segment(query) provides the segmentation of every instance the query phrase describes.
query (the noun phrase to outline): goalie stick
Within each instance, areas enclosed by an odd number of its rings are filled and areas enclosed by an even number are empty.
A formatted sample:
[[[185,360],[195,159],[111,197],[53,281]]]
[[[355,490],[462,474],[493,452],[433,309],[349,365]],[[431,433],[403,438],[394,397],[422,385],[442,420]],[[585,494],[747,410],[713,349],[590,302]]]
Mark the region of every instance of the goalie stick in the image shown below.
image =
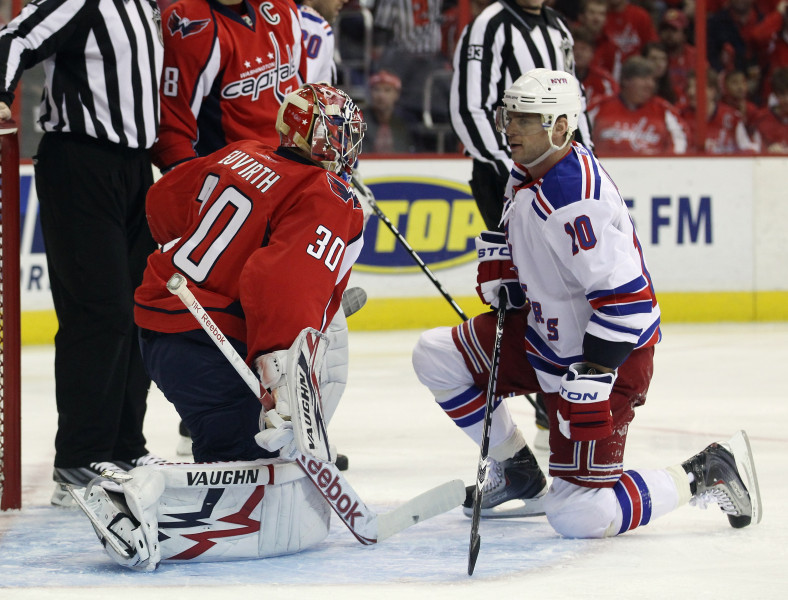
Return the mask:
[[[486,475],[490,437],[489,429],[491,424],[494,406],[494,397],[496,386],[501,344],[507,301],[507,291],[502,285],[499,289],[499,305],[496,329],[487,388],[481,447],[476,479],[470,537],[468,561],[468,576],[473,574],[480,547],[480,536],[478,532],[481,514],[481,507],[483,496],[483,483]]]
[[[334,511],[353,534],[362,544],[370,545],[387,538],[417,523],[448,511],[460,505],[465,497],[464,483],[459,479],[446,482],[415,497],[397,508],[385,513],[376,513],[367,506],[334,464],[300,454],[295,460]],[[179,298],[215,342],[224,355],[254,393],[258,394],[262,385],[243,359],[229,343],[221,344],[220,340],[226,340],[216,324],[208,317],[201,305],[187,286],[185,277],[176,272],[167,283],[168,290]],[[270,411],[273,417],[276,411]]]

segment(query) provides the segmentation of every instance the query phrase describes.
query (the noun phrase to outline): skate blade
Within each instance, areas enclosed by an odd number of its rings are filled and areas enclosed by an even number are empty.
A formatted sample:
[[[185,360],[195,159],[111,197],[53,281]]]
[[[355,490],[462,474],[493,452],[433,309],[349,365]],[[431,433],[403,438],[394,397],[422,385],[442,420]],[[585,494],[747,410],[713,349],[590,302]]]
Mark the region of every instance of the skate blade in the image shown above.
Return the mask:
[[[480,516],[486,519],[528,517],[536,517],[545,515],[543,504],[543,500],[544,496],[533,499],[526,500],[518,499],[511,500],[490,508],[480,510]],[[470,518],[473,514],[473,508],[463,506],[463,514]]]
[[[745,477],[747,489],[750,495],[750,500],[752,508],[751,524],[755,524],[759,523],[762,517],[762,505],[761,498],[757,476],[753,459],[751,447],[748,436],[744,430],[739,430],[731,439],[724,443],[733,454],[739,471]]]

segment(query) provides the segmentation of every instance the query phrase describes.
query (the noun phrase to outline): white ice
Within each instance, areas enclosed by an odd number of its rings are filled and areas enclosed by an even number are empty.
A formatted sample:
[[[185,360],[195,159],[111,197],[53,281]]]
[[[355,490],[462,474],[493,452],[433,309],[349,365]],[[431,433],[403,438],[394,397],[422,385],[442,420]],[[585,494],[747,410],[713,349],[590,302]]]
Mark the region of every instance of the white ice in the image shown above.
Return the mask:
[[[788,360],[788,324],[747,323],[743,324],[665,325],[663,342],[657,347],[655,372],[647,404],[639,409],[628,438],[626,467],[659,468],[683,461],[713,441],[726,439],[738,429],[746,429],[752,443],[765,509],[761,524],[735,531],[715,505],[703,510],[687,506],[624,536],[603,540],[571,540],[558,537],[543,518],[489,521],[481,523],[481,550],[473,578],[466,575],[470,521],[457,509],[415,526],[373,547],[361,546],[334,517],[329,538],[311,550],[291,556],[244,562],[162,566],[154,573],[137,573],[116,566],[101,548],[83,514],[49,506],[56,415],[52,347],[30,347],[23,349],[23,510],[0,513],[0,599],[179,598],[225,600],[244,598],[402,598],[415,599],[612,598],[788,598],[788,400],[785,371]],[[373,509],[385,511],[429,488],[450,479],[474,480],[479,450],[454,427],[415,378],[409,359],[418,331],[380,333],[351,332],[351,381],[328,432],[340,451],[350,456],[349,482]],[[178,419],[172,407],[155,389],[150,395],[146,431],[150,451],[175,459]],[[518,423],[530,439],[534,433],[532,409],[522,397],[512,403]]]

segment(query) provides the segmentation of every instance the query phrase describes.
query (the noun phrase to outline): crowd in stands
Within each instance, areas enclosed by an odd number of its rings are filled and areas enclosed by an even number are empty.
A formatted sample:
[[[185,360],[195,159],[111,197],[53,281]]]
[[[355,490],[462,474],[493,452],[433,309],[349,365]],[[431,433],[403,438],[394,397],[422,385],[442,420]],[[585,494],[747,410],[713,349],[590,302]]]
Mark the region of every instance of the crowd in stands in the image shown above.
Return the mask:
[[[707,77],[705,143],[699,141],[695,102],[695,1],[687,0],[549,0],[545,3],[561,13],[573,31],[576,74],[584,86],[596,153],[600,155],[689,154],[721,154],[786,153],[788,143],[788,0],[707,0]],[[455,45],[461,31],[457,0],[428,0],[415,4],[399,0],[351,0],[340,15],[344,27],[358,11],[368,11],[372,18],[372,48],[365,96],[355,98],[369,111],[381,96],[373,82],[395,82],[398,98],[389,112],[394,122],[409,124],[408,131],[393,136],[385,131],[385,143],[375,142],[373,133],[365,149],[368,154],[386,147],[386,153],[436,152],[435,135],[423,120],[429,110],[429,124],[448,122],[448,84]],[[441,84],[426,95],[425,83],[430,72],[449,72],[449,78],[436,79]],[[471,18],[484,9],[492,0],[470,0]],[[448,153],[463,150],[452,134],[442,149]],[[340,37],[338,48],[342,60],[345,47]],[[430,107],[424,102],[430,96]]]
[[[788,0],[707,0],[707,117],[705,145],[698,142],[694,100],[695,64],[695,0],[547,0],[545,4],[560,12],[572,29],[577,75],[585,90],[595,149],[600,156],[675,153],[732,154],[785,153],[788,149]],[[362,106],[372,127],[365,143],[365,154],[459,152],[463,150],[449,123],[448,100],[454,50],[462,29],[459,0],[348,0],[335,23],[339,84]],[[492,0],[470,0],[470,18],[475,18]],[[163,8],[174,0],[157,0]]]

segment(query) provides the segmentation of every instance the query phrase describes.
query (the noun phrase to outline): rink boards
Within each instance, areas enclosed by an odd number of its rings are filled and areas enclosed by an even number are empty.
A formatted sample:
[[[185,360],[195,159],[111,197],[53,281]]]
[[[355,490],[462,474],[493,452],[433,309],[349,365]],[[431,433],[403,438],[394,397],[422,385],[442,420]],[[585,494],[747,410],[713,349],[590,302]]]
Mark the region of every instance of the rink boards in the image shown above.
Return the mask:
[[[602,162],[630,208],[666,321],[763,321],[788,320],[788,270],[783,261],[788,245],[781,223],[788,222],[788,206],[784,190],[788,188],[788,161],[784,158],[681,158],[606,159]],[[472,240],[484,226],[468,188],[471,166],[469,158],[364,160],[361,170],[381,209],[468,317],[484,309],[474,293],[476,266]],[[460,317],[384,223],[372,216],[365,231],[365,247],[351,277],[351,285],[363,286],[369,297],[368,305],[348,322],[352,330],[419,328],[458,323]],[[22,243],[21,248],[22,343],[49,343],[56,330],[31,164],[21,166]]]

